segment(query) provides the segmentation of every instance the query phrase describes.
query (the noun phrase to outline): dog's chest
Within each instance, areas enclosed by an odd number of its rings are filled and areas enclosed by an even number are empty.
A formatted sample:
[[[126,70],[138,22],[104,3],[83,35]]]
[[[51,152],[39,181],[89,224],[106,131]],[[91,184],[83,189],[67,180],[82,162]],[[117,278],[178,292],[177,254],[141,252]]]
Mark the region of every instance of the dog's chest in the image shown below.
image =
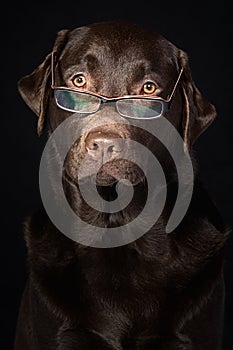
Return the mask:
[[[85,292],[84,300],[88,310],[85,314],[89,316],[85,318],[86,327],[102,335],[108,339],[113,339],[120,342],[124,339],[140,337],[140,334],[146,333],[149,336],[155,336],[157,325],[159,321],[160,308],[164,293],[162,284],[155,280],[153,275],[138,268],[133,271],[127,265],[117,269],[108,269],[103,273],[102,268],[99,273],[95,270],[95,274],[88,273],[88,285],[84,287]]]
[[[90,330],[106,341],[106,344],[113,346],[114,349],[122,349],[123,343],[126,347],[128,343],[135,348],[135,344],[139,341],[143,343],[143,337],[156,339],[159,332],[157,325],[158,325],[159,313],[159,307],[155,298],[148,295],[147,293],[147,298],[141,294],[134,295],[129,291],[128,295],[125,295],[125,290],[120,295],[118,290],[116,295],[112,290],[112,294],[109,292],[104,295],[96,297],[89,305],[88,314],[86,321],[86,329]]]

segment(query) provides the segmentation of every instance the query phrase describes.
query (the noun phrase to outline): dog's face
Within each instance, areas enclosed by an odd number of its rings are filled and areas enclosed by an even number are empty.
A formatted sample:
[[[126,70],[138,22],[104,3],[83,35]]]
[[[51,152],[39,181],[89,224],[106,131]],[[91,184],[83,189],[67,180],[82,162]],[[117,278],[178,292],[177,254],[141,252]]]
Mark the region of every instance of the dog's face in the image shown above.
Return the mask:
[[[80,91],[89,91],[107,97],[116,97],[128,95],[136,95],[165,98],[170,95],[182,67],[183,72],[168,112],[164,115],[176,128],[183,138],[186,146],[190,147],[195,140],[206,128],[211,122],[215,115],[215,109],[209,102],[205,101],[193,83],[188,63],[187,55],[158,34],[132,24],[122,23],[98,23],[70,31],[66,30],[59,32],[53,48],[57,55],[57,61],[55,69],[55,77],[56,85],[74,88]],[[137,126],[132,126],[129,120],[118,113],[114,104],[107,104],[95,113],[91,113],[84,116],[80,113],[78,126],[81,135],[71,148],[65,163],[65,171],[71,180],[76,181],[82,159],[85,157],[85,166],[79,174],[79,179],[91,176],[99,169],[96,180],[98,186],[108,186],[120,179],[128,179],[133,185],[143,181],[143,174],[135,164],[127,159],[128,153],[133,151],[127,143],[128,138],[134,140],[148,147],[155,153],[161,154],[160,146],[149,133],[144,130],[144,123],[156,123],[156,120],[137,121]],[[60,108],[55,103],[50,85],[51,63],[51,54],[44,61],[31,75],[22,78],[19,84],[19,91],[26,102],[39,117],[38,128],[39,134],[43,128],[46,110],[51,132],[63,121],[69,117],[71,113]]]

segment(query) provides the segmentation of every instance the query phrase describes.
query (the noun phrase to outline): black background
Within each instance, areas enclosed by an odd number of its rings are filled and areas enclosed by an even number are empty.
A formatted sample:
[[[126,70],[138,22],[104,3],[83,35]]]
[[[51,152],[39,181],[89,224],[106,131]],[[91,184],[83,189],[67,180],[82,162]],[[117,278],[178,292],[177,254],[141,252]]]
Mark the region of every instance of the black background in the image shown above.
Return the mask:
[[[51,49],[58,30],[66,28],[71,29],[94,22],[114,20],[126,20],[147,26],[159,32],[176,45],[188,53],[195,82],[205,97],[215,104],[218,111],[218,118],[196,143],[195,147],[203,180],[227,224],[233,227],[232,204],[233,175],[232,152],[232,99],[232,20],[227,2],[202,1],[172,2],[163,1],[151,2],[99,3],[71,1],[35,3],[30,5],[23,2],[6,4],[7,8],[2,11],[2,18],[5,23],[1,38],[2,45],[1,84],[2,89],[1,102],[2,111],[1,116],[1,211],[2,215],[1,224],[1,302],[1,348],[7,350],[12,348],[19,303],[27,272],[26,251],[23,236],[23,222],[25,217],[33,211],[39,201],[38,172],[40,158],[45,142],[45,135],[39,138],[36,133],[36,118],[26,106],[19,96],[16,85],[19,78],[29,73],[42,62]],[[226,301],[224,350],[233,349],[233,283],[232,279],[233,265],[233,244],[232,237],[227,246],[225,268],[226,290]]]

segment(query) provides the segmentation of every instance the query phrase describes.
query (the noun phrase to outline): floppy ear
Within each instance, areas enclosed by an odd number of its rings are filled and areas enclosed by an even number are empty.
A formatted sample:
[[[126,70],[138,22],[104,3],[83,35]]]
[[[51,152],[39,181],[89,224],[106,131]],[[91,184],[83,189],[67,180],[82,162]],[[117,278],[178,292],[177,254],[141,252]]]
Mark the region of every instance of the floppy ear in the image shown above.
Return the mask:
[[[44,120],[48,101],[49,95],[50,80],[51,70],[51,54],[52,53],[48,54],[43,63],[38,66],[31,74],[27,75],[19,80],[18,85],[18,89],[22,98],[26,103],[38,117],[37,129],[39,136],[43,130],[44,124]],[[65,30],[58,31],[57,37],[54,44],[53,51],[56,51],[57,55],[59,55],[67,42],[69,30]]]
[[[204,98],[200,92],[195,85],[192,78],[190,67],[189,67],[187,54],[180,49],[179,56],[180,66],[184,68],[183,75],[181,81],[184,100],[183,119],[182,124],[183,130],[183,134],[184,142],[186,147],[190,148],[195,141],[208,127],[212,123],[216,116],[216,110],[214,106]]]

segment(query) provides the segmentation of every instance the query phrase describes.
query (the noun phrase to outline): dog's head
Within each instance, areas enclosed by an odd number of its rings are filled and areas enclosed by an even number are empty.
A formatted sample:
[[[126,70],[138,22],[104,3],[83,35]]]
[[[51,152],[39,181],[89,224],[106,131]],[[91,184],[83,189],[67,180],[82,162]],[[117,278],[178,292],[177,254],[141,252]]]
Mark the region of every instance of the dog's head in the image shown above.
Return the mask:
[[[193,82],[186,53],[176,47],[160,35],[149,30],[129,23],[113,23],[109,22],[90,25],[72,30],[62,30],[58,34],[52,51],[56,53],[56,59],[54,63],[54,83],[58,86],[66,87],[83,92],[88,92],[107,98],[134,95],[150,98],[159,97],[165,100],[175,91],[170,102],[169,110],[165,113],[165,117],[172,123],[181,135],[186,146],[190,147],[201,133],[210,125],[216,115],[214,106],[204,99]],[[92,113],[78,113],[76,118],[80,118],[78,126],[82,131],[82,135],[72,146],[68,156],[67,172],[71,178],[75,179],[82,158],[87,155],[82,177],[88,176],[95,172],[96,166],[101,167],[101,163],[105,163],[99,172],[97,178],[97,185],[109,185],[118,179],[122,178],[130,180],[134,184],[140,182],[143,176],[137,166],[131,162],[126,160],[128,147],[126,140],[133,139],[149,147],[152,140],[151,136],[143,130],[143,123],[154,123],[154,120],[138,120],[138,127],[133,127],[123,113],[116,109],[116,102],[103,104]],[[46,118],[52,132],[63,121],[73,113],[68,110],[62,109],[56,104],[51,86],[51,71],[52,53],[50,53],[39,67],[33,72],[19,81],[19,90],[24,100],[38,117],[38,134],[42,132]]]

